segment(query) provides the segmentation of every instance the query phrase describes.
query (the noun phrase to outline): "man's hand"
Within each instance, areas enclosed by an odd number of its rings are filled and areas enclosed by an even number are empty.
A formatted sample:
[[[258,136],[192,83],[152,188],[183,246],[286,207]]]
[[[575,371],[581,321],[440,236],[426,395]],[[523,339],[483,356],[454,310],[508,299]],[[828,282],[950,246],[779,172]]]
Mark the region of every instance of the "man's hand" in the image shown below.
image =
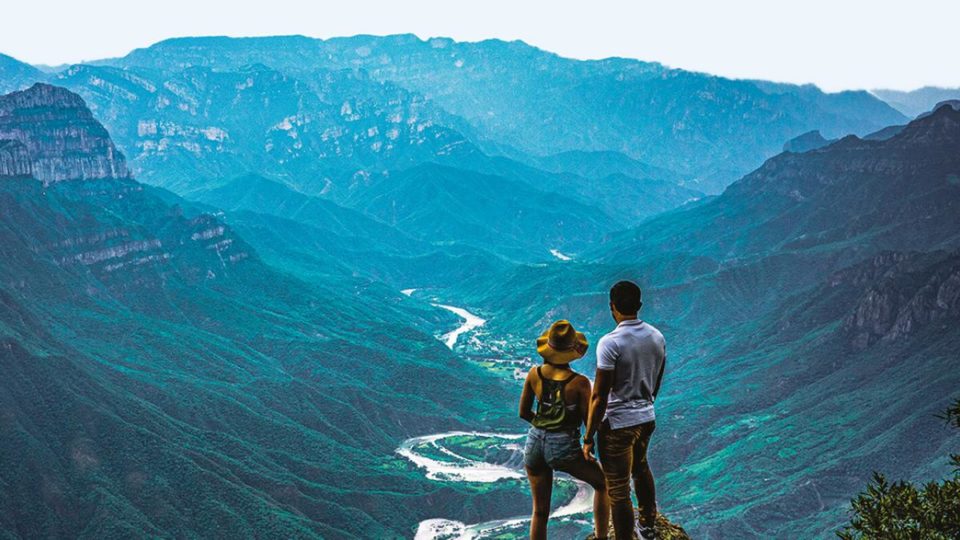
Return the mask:
[[[590,441],[585,443],[582,448],[583,455],[586,461],[591,462],[595,462],[597,461],[593,454],[594,442]]]

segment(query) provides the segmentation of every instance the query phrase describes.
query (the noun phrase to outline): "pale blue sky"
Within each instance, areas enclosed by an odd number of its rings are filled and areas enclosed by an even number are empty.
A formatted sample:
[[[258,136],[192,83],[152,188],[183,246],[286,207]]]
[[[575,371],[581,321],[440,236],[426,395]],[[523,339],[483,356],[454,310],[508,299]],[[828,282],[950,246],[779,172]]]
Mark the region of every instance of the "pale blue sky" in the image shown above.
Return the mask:
[[[960,45],[957,40],[960,0],[865,1],[861,0],[757,0],[571,1],[507,0],[461,1],[448,0],[380,1],[235,0],[231,2],[195,0],[78,0],[55,2],[36,0],[4,3],[0,51],[31,63],[61,64],[119,55],[171,36],[224,35],[244,36],[302,34],[321,38],[362,33],[374,34],[415,33],[421,37],[442,36],[471,41],[487,38],[518,39],[572,58],[622,56],[662,62],[670,66],[735,77],[817,84],[828,90],[879,87],[909,89],[925,85],[960,86]]]

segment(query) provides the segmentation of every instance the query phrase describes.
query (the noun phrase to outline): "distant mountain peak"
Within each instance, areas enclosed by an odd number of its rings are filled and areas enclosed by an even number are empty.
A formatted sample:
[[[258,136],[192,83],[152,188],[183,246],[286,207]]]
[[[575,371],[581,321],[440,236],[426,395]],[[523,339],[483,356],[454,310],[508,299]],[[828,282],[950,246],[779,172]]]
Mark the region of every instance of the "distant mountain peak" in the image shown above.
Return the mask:
[[[936,139],[953,144],[960,142],[960,100],[949,100],[938,104],[931,112],[919,116],[911,122],[896,136],[891,140],[898,140],[902,142],[913,141],[923,142],[929,139]]]
[[[7,114],[18,108],[40,107],[53,105],[73,108],[86,106],[81,97],[65,88],[39,82],[24,90],[13,92],[0,98],[0,112]]]
[[[947,100],[940,102],[934,106],[933,110],[934,112],[943,107],[949,107],[955,110],[960,111],[960,99],[950,99],[952,100]]]
[[[116,179],[129,177],[124,157],[115,147],[106,130],[93,116],[81,97],[64,88],[43,83],[37,83],[27,89],[0,96],[0,176],[32,176],[47,184],[66,180],[89,179]]]
[[[824,138],[819,130],[813,130],[802,134],[786,142],[783,147],[783,151],[797,153],[801,153],[821,148],[830,144],[835,141]]]
[[[770,159],[761,167],[730,186],[724,196],[733,197],[753,197],[763,192],[772,193],[800,202],[816,197],[831,198],[833,205],[840,196],[849,197],[849,204],[866,205],[867,198],[863,197],[863,179],[868,178],[879,187],[870,194],[879,196],[880,192],[888,193],[892,190],[929,190],[930,194],[944,188],[943,178],[953,178],[957,173],[957,157],[960,153],[960,111],[951,106],[942,106],[925,116],[919,117],[901,128],[893,129],[896,133],[891,136],[864,139],[853,135],[847,135],[813,152],[799,153],[786,152]],[[872,203],[888,205],[892,209],[902,202],[898,197]],[[912,182],[907,177],[916,177]],[[838,215],[830,219],[843,217]]]

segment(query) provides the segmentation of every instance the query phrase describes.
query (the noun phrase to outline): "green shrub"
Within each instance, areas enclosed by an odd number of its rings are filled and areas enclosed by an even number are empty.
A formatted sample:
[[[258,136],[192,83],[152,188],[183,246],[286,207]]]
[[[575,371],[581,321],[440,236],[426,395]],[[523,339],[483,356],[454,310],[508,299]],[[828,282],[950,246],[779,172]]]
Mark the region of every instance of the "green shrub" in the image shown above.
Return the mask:
[[[852,519],[837,535],[844,540],[870,539],[911,540],[915,539],[930,540],[950,540],[960,538],[960,454],[952,454],[951,461],[954,466],[954,477],[940,482],[930,482],[920,488],[904,481],[891,483],[881,473],[875,473],[872,481],[865,490],[852,501]],[[960,428],[960,400],[939,416],[954,427]]]

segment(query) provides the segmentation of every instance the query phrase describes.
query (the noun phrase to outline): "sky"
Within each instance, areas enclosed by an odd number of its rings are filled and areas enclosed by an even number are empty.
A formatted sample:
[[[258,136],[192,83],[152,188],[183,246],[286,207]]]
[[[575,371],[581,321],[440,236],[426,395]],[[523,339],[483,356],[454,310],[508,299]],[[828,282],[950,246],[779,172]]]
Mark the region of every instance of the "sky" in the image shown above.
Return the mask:
[[[342,0],[338,2],[298,0],[149,0],[73,0],[57,2],[36,0],[4,2],[0,52],[30,63],[53,65],[119,56],[169,37],[208,35],[254,36],[299,34],[322,38],[360,34],[414,33],[423,38],[442,36],[470,42],[490,38],[517,39],[567,57],[589,59],[617,56],[660,62],[668,66],[732,77],[815,84],[827,90],[889,88],[907,90],[927,85],[960,87],[960,55],[956,29],[960,14],[960,0],[865,1],[859,0],[635,0],[631,1],[449,0]]]

